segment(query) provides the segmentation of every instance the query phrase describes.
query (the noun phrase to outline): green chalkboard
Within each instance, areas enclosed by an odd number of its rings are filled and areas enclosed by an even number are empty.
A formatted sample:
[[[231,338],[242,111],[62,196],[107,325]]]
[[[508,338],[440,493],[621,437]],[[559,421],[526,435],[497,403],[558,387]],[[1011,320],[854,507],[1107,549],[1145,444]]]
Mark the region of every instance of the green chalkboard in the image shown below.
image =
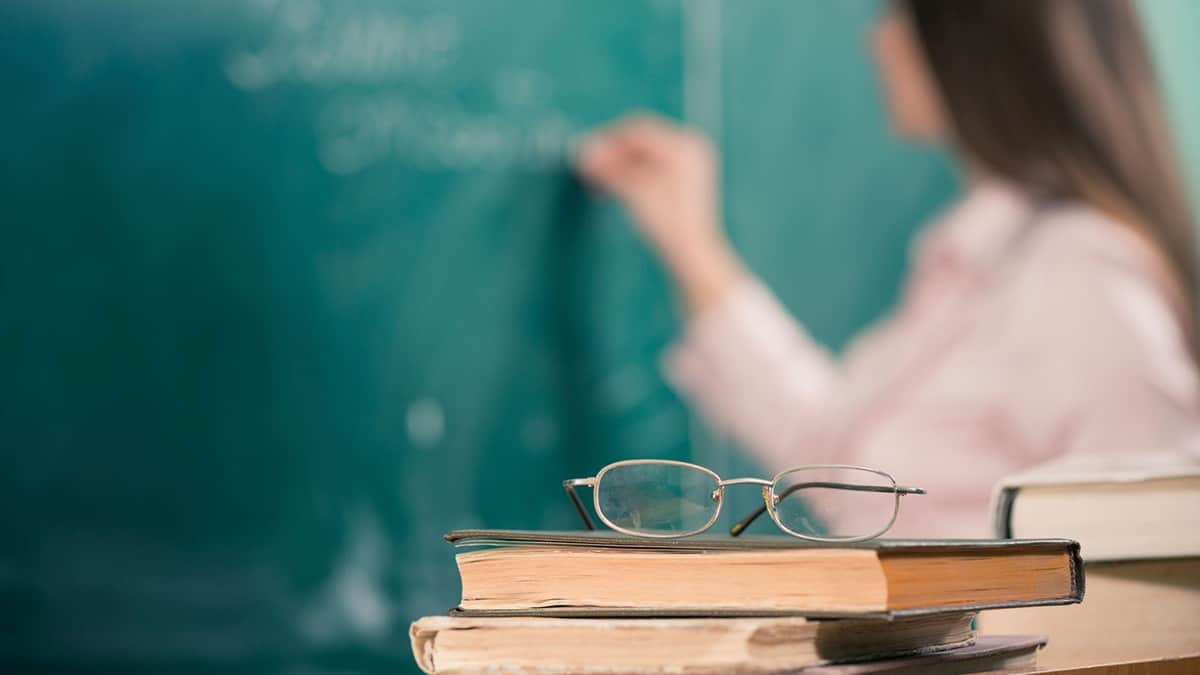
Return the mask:
[[[623,457],[696,457],[725,474],[757,470],[733,448],[711,437],[668,389],[658,371],[659,353],[678,329],[665,281],[614,206],[576,184],[564,163],[577,134],[630,108],[651,109],[709,129],[725,151],[726,211],[736,244],[820,338],[835,347],[892,300],[909,231],[952,189],[943,161],[889,141],[861,44],[875,2],[621,0],[608,2],[452,0],[18,0],[1,3],[0,200],[5,218],[0,248],[0,528],[0,660],[132,668],[249,665],[257,672],[410,670],[406,626],[417,615],[442,612],[457,600],[456,572],[440,533],[455,527],[570,527],[575,523],[559,482]]]
[[[1200,118],[1195,114],[1200,107],[1200,80],[1195,75],[1195,64],[1200,61],[1200,4],[1186,0],[1141,0],[1137,4],[1144,29],[1149,40],[1168,118],[1171,123],[1173,138],[1177,146],[1182,175],[1190,190],[1193,214],[1200,214]]]
[[[673,331],[672,312],[660,276],[617,215],[575,185],[564,164],[574,134],[635,106],[680,113],[681,17],[677,4],[525,2],[517,14],[505,3],[455,1],[75,2],[5,3],[2,15],[6,98],[0,181],[5,207],[2,335],[5,554],[4,605],[22,618],[1,640],[4,650],[31,657],[140,660],[306,659],[355,646],[407,664],[406,621],[456,602],[455,571],[439,534],[455,526],[572,526],[559,482],[622,455],[685,454],[687,417],[656,375],[657,351]]]

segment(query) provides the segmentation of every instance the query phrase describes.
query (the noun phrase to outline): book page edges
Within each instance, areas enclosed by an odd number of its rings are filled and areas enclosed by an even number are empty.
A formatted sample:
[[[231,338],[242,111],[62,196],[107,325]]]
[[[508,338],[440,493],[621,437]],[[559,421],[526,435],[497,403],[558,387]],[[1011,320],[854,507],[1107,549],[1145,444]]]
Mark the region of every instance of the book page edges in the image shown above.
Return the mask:
[[[484,658],[492,659],[492,665],[521,672],[538,670],[540,665],[561,672],[569,671],[572,658],[554,650],[535,650],[535,646],[549,640],[612,657],[612,664],[638,668],[639,660],[654,663],[677,658],[706,672],[734,672],[757,663],[756,671],[768,665],[772,671],[833,662],[851,662],[942,652],[974,644],[973,613],[962,613],[943,616],[892,621],[810,621],[800,618],[661,619],[652,621],[629,618],[581,621],[572,619],[530,618],[473,618],[425,617],[411,625],[414,655],[425,672],[435,671],[437,660],[429,644],[439,635],[447,637],[447,650],[453,652],[441,669],[469,668]],[[653,649],[639,656],[614,654],[632,641],[636,644],[648,643]],[[671,645],[677,643],[683,651],[671,657]],[[500,650],[494,652],[488,639],[499,640]]]
[[[637,605],[661,612],[680,612],[684,615],[701,615],[715,611],[794,613],[826,609],[856,615],[885,611],[887,582],[876,551],[859,549],[798,549],[767,552],[753,550],[709,552],[622,551],[615,549],[558,549],[551,547],[516,547],[465,552],[456,556],[464,593],[459,607],[466,610],[553,610],[560,607],[615,610]],[[733,584],[771,584],[771,591],[733,593]],[[833,599],[828,590],[831,584],[856,591]],[[689,574],[680,576],[677,568],[686,559]],[[722,593],[697,591],[699,586],[722,589]],[[612,576],[612,569],[622,569],[622,576]],[[489,579],[509,580],[499,585]]]
[[[1083,571],[1078,545],[1073,545],[1049,551],[1043,547],[1030,547],[1021,553],[998,555],[994,550],[987,554],[945,557],[916,552],[881,552],[880,560],[888,580],[888,608],[895,612],[922,611],[936,607],[937,611],[1007,607],[1028,604],[1069,604],[1081,601],[1083,590]],[[935,604],[930,598],[943,598]]]
[[[411,623],[409,633],[413,654],[418,666],[423,672],[431,675],[436,672],[434,658],[436,637],[440,630],[450,625],[453,620],[449,617],[425,617]]]

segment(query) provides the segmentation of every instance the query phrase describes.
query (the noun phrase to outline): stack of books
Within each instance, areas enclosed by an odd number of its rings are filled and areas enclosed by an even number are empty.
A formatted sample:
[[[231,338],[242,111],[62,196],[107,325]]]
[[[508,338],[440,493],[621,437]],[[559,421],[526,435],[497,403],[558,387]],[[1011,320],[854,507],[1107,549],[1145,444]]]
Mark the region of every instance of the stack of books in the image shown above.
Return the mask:
[[[1035,667],[1040,637],[977,636],[972,625],[978,611],[987,609],[1077,603],[1083,595],[1083,572],[1076,542],[1058,539],[1018,541],[881,541],[823,546],[788,537],[696,537],[674,540],[632,538],[610,533],[475,530],[450,533],[446,538],[460,549],[456,560],[462,580],[462,601],[448,616],[424,617],[411,625],[412,646],[417,663],[427,673],[505,672],[510,673],[766,673],[802,671],[816,673],[960,673]]]
[[[1079,540],[1087,577],[1087,596],[1083,604],[1035,611],[1013,609],[984,614],[979,622],[985,632],[1007,632],[1017,628],[1049,636],[1049,645],[1040,658],[1043,665],[1061,667],[1108,661],[1123,661],[1200,653],[1200,458],[1188,455],[1139,453],[1125,458],[1069,458],[1008,479],[997,492],[995,525],[997,536],[1040,537],[1051,533]]]

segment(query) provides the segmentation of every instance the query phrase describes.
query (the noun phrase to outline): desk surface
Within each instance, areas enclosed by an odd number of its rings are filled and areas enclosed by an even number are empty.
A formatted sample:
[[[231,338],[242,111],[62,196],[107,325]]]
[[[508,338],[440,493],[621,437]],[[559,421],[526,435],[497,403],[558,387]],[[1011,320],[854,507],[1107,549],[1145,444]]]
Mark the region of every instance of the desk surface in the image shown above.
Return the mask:
[[[1027,672],[1042,674],[1051,673],[1081,675],[1200,675],[1200,654],[1185,656],[1169,657],[1136,661],[1059,668],[1043,669]]]

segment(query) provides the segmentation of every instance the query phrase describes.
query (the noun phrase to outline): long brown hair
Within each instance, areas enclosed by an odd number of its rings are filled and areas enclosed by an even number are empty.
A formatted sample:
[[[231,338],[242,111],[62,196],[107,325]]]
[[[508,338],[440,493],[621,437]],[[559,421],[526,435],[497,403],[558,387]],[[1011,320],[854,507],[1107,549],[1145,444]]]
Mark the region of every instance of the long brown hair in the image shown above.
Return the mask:
[[[1129,0],[901,0],[914,23],[960,147],[974,163],[1046,197],[1080,200],[1102,209],[1147,238],[1164,257],[1180,293],[1181,321],[1191,343],[1196,339],[1193,323],[1197,284],[1192,219],[1167,128],[1150,59],[1137,16]]]

